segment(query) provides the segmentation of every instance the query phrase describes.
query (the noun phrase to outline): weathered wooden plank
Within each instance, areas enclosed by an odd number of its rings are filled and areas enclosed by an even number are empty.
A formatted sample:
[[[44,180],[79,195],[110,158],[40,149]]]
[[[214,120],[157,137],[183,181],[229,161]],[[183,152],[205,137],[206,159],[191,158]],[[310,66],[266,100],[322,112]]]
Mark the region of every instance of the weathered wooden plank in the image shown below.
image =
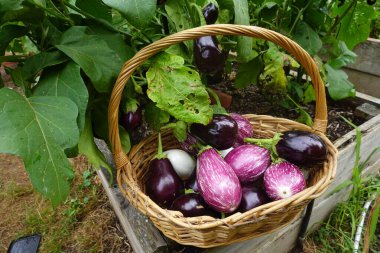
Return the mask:
[[[344,68],[344,70],[348,76],[349,81],[351,81],[355,86],[356,90],[366,94],[371,94],[372,96],[380,98],[380,76],[353,69],[348,68]],[[376,66],[380,69],[380,67]]]
[[[348,68],[375,75],[380,76],[380,40],[371,38],[368,39],[368,40],[356,46],[353,51],[358,55],[355,63],[347,65],[346,68]]]
[[[108,172],[104,169],[96,171],[101,181],[112,206],[135,253],[161,253],[168,252],[168,248],[166,242],[159,231],[155,228],[153,224],[146,216],[142,214],[131,205],[130,205],[121,192],[117,185],[109,186],[108,181]],[[96,144],[105,156],[108,163],[111,164],[113,169],[115,169],[112,155],[104,141],[100,140],[96,140]],[[117,183],[115,179],[113,183]]]

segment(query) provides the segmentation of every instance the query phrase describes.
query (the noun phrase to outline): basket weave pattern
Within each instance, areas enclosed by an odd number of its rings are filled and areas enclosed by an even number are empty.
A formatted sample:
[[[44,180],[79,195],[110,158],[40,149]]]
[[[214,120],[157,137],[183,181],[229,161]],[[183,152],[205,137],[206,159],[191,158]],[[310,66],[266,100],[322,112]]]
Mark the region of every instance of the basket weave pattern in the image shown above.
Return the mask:
[[[309,202],[322,194],[327,188],[336,174],[337,150],[324,134],[327,123],[327,112],[324,86],[317,67],[311,57],[299,45],[282,35],[266,29],[251,26],[229,25],[209,25],[188,30],[172,35],[155,42],[139,51],[134,57],[124,64],[113,90],[109,106],[109,116],[110,138],[117,169],[117,180],[121,190],[133,206],[150,218],[158,229],[168,237],[182,244],[191,245],[205,248],[228,244],[264,235],[287,225],[298,217]],[[208,35],[242,35],[265,39],[273,42],[281,46],[291,53],[303,66],[311,79],[316,93],[316,111],[313,128],[290,120],[263,115],[256,115],[250,114],[244,115],[252,124],[256,138],[264,138],[271,137],[277,132],[296,129],[318,133],[326,144],[328,152],[327,159],[321,168],[316,168],[311,171],[308,182],[308,188],[289,198],[268,203],[243,213],[236,213],[224,219],[217,219],[207,216],[186,218],[180,212],[163,209],[144,194],[144,182],[150,160],[157,152],[157,135],[152,135],[133,147],[128,155],[122,151],[118,128],[118,114],[122,91],[128,79],[136,68],[153,55],[169,46],[186,40]],[[178,142],[168,130],[162,134],[164,149],[179,147]]]

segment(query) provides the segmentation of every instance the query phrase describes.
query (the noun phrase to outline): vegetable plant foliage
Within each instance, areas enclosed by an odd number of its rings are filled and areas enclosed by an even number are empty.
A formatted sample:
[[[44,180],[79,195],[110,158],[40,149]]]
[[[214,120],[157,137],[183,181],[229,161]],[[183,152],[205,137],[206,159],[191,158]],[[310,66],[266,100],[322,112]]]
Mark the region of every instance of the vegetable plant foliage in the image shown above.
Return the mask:
[[[340,68],[355,61],[356,55],[350,50],[367,38],[370,31],[370,20],[377,17],[374,7],[361,0],[346,1],[342,4],[337,1],[313,0],[309,1],[217,0],[169,0],[165,1],[147,0],[97,0],[93,1],[75,0],[17,0],[7,1],[1,0],[0,5],[0,63],[17,62],[16,68],[4,63],[6,72],[16,86],[0,88],[0,152],[20,155],[34,187],[56,205],[65,199],[69,190],[73,172],[67,158],[83,153],[95,167],[109,167],[94,142],[94,136],[103,139],[108,143],[107,107],[113,85],[123,64],[142,48],[170,34],[207,24],[202,12],[204,7],[211,3],[217,7],[219,15],[216,23],[225,23],[260,26],[277,31],[293,39],[312,55],[318,63],[331,99],[342,99],[356,95],[354,85],[348,81],[347,76]],[[119,112],[132,113],[142,109],[144,120],[150,129],[171,128],[178,139],[184,140],[186,131],[192,123],[206,124],[210,122],[214,112],[222,110],[210,104],[210,91],[207,86],[208,75],[195,67],[194,58],[194,41],[187,41],[172,46],[147,61],[135,71],[126,85]],[[311,84],[302,80],[303,68],[288,54],[271,43],[249,37],[215,36],[221,55],[226,56],[224,74],[218,73],[223,79],[231,71],[233,62],[240,66],[236,72],[236,88],[242,88],[252,85],[257,85],[267,92],[281,94],[287,105],[300,111],[302,118],[312,122],[299,104],[311,103],[315,98]],[[124,150],[128,152],[134,140],[130,130],[120,127],[120,135]],[[297,75],[289,74],[291,68]]]

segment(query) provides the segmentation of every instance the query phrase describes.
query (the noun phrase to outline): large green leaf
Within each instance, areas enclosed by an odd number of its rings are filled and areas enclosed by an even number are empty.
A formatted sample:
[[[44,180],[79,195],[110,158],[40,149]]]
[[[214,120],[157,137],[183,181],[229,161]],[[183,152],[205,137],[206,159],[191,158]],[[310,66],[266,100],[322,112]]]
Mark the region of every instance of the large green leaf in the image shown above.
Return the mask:
[[[337,57],[334,58],[329,60],[328,62],[330,66],[336,69],[338,69],[350,63],[354,63],[356,61],[357,55],[352,51],[348,49],[344,41],[339,41],[338,45],[336,47],[338,48],[334,51],[336,51]]]
[[[353,84],[348,80],[348,76],[347,75],[344,71],[332,68],[329,64],[325,64],[326,69],[327,73],[327,86],[330,97],[335,100],[338,100],[350,97],[355,97],[355,89]]]
[[[177,32],[195,27],[192,22],[192,18],[190,15],[190,9],[189,11],[188,6],[186,3],[187,0],[168,0],[165,5],[165,9],[168,15],[168,16],[172,21],[173,22]],[[186,46],[189,52],[191,51],[192,52],[193,45],[192,41],[185,41],[184,43]]]
[[[260,58],[261,57],[257,57],[252,60],[246,63],[239,64],[239,67],[236,76],[235,84],[234,84],[236,88],[244,88],[250,85],[251,84],[257,84],[258,79],[259,75],[262,70],[263,66],[263,63]]]
[[[18,10],[22,8],[22,4],[23,0],[0,0],[0,14],[4,12]]]
[[[35,7],[31,5],[26,6],[26,5],[20,9],[16,9],[8,11],[3,14],[0,13],[0,23],[4,23],[8,21],[22,22],[27,23],[36,24],[40,24],[44,19],[45,14],[42,8]],[[6,1],[13,2],[13,0],[9,1],[10,0],[4,0]]]
[[[104,156],[100,150],[97,147],[94,141],[94,138],[92,128],[91,119],[88,115],[87,117],[86,115],[85,126],[82,132],[79,140],[78,147],[79,153],[85,155],[90,163],[97,169],[99,169],[102,167],[106,168],[112,175],[112,171],[110,167],[106,161]]]
[[[33,91],[33,95],[38,96],[57,96],[66,97],[70,99],[77,105],[79,114],[78,119],[78,123],[80,131],[84,128],[86,110],[87,106],[88,98],[88,92],[84,82],[80,74],[80,66],[73,62],[68,63],[63,66],[54,67],[56,68],[45,69],[37,85]]]
[[[86,34],[86,27],[74,26],[67,30],[62,36],[62,40],[56,47],[67,55],[80,66],[89,77],[93,83],[95,88],[98,92],[108,92],[111,90],[113,82],[117,76],[122,66],[122,61],[115,51],[110,48],[106,42],[96,35],[90,35]]]
[[[244,36],[239,36],[237,39],[237,59],[238,61],[243,63],[247,62],[253,58],[254,56],[252,53],[252,38]],[[246,25],[250,25],[250,20],[248,10],[248,1],[246,0],[233,0],[234,4],[235,18],[234,22],[235,24]]]
[[[149,102],[145,107],[144,117],[148,124],[151,128],[157,131],[159,131],[161,127],[165,124],[169,122],[170,118],[170,115],[166,112],[157,107],[154,102]]]
[[[24,64],[23,69],[27,74],[28,72],[28,78],[34,77],[37,73],[45,68],[50,66],[54,66],[60,64],[69,60],[70,59],[60,52],[61,51],[55,50],[57,51],[46,52],[42,52],[35,55],[27,59]]]
[[[105,4],[117,10],[125,16],[129,23],[137,28],[141,28],[146,27],[154,16],[156,8],[156,0],[145,0],[141,1],[135,0],[102,0]]]
[[[263,72],[260,76],[260,81],[271,91],[280,91],[285,89],[287,84],[287,79],[283,68],[284,64],[284,55],[279,51],[277,47],[271,46],[264,55],[263,60],[264,58],[265,67]]]
[[[371,21],[377,17],[374,7],[369,5],[364,1],[356,1],[354,8],[350,9],[341,22],[337,36],[337,39],[344,41],[349,49],[351,50],[359,43],[365,41],[368,37],[370,33],[371,27]],[[336,6],[332,10],[332,15],[336,16],[336,15],[340,16],[344,13],[349,5],[347,2],[346,4],[341,7],[340,8]]]
[[[105,21],[111,22],[112,20],[111,12],[109,8],[101,1],[103,0],[90,0],[92,1],[84,0],[76,0],[75,5],[87,13],[88,13],[97,18],[107,20]]]
[[[3,56],[8,45],[14,38],[17,38],[25,35],[28,31],[25,26],[13,25],[12,23],[11,25],[7,25],[0,28],[0,56]]]
[[[295,41],[299,43],[301,47],[303,47],[309,54],[314,55],[318,53],[322,46],[322,42],[318,35],[307,23],[300,21],[296,26],[293,38],[295,39]]]
[[[148,89],[147,93],[149,98],[156,103],[157,107],[168,112],[173,116],[179,120],[191,123],[195,122],[203,124],[207,124],[210,120],[212,116],[212,110],[210,107],[210,100],[207,92],[201,81],[199,74],[194,70],[184,66],[184,58],[175,55],[171,55],[167,53],[162,53],[153,59],[152,64],[147,73]]]
[[[65,199],[69,192],[69,180],[73,178],[73,172],[63,150],[63,149],[70,148],[77,144],[79,137],[79,133],[76,121],[78,113],[76,105],[69,99],[62,97],[34,97],[27,99],[16,92],[9,89],[3,88],[0,92],[0,153],[9,153],[19,155],[23,160],[27,171],[34,187],[45,196],[51,199],[53,205],[56,205]]]

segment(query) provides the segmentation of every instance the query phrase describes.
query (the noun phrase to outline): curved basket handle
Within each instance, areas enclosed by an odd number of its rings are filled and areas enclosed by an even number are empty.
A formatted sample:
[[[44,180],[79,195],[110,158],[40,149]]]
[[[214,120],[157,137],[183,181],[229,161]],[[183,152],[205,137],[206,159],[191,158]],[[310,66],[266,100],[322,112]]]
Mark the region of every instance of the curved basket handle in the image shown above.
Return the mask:
[[[303,66],[310,77],[316,93],[316,111],[314,121],[312,128],[317,131],[325,133],[327,125],[327,111],[325,91],[324,85],[315,62],[307,52],[295,42],[283,35],[273,31],[264,28],[253,26],[236,25],[228,24],[217,24],[198,27],[186,30],[170,35],[155,42],[145,47],[138,52],[129,61],[125,62],[117,79],[111,95],[108,111],[109,135],[112,146],[112,150],[117,168],[119,168],[130,162],[123,152],[119,136],[118,117],[119,107],[124,87],[130,77],[137,67],[139,67],[143,62],[163,49],[175,44],[188,40],[210,35],[229,35],[248,36],[268,40],[282,47],[295,57],[298,62]]]

